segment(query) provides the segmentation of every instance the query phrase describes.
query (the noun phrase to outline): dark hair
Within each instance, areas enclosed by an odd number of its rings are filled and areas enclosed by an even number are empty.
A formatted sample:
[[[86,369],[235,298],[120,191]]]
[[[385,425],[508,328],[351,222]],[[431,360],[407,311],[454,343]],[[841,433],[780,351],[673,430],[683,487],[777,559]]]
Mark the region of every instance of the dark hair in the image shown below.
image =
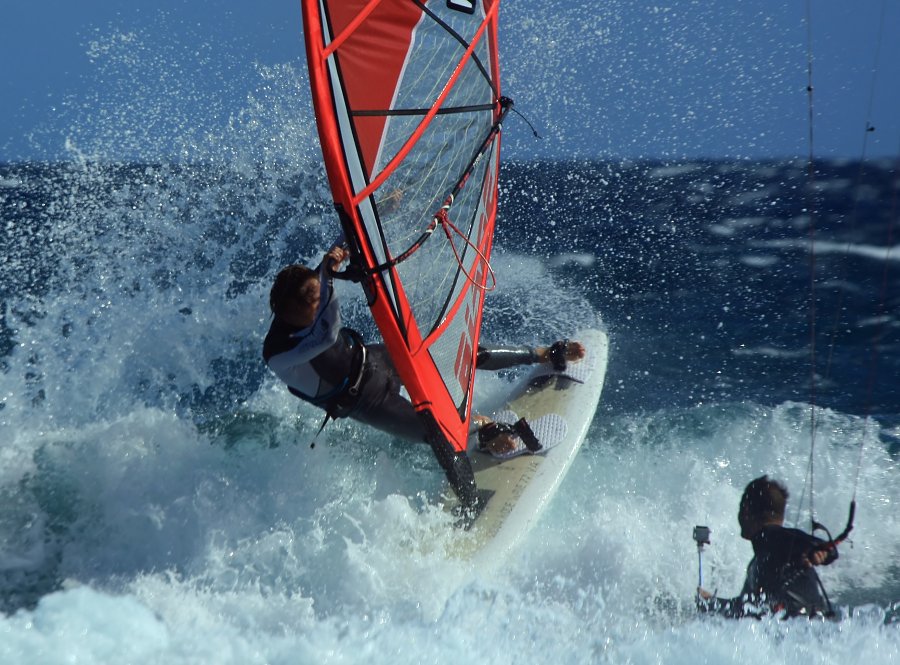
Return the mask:
[[[789,497],[789,493],[785,485],[779,481],[771,480],[765,475],[751,481],[745,488],[741,501],[741,506],[752,517],[763,519],[777,518],[784,519],[786,502]]]
[[[316,276],[316,272],[304,266],[295,264],[283,268],[276,277],[270,292],[270,308],[275,317],[283,313],[289,302],[299,300],[299,291],[308,281]]]

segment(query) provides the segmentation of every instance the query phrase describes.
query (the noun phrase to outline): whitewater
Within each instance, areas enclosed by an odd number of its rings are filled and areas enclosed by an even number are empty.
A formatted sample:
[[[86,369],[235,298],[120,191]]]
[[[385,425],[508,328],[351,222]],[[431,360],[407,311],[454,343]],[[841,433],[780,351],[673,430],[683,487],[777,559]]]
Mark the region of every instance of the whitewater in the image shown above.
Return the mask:
[[[817,367],[815,400],[810,393],[808,215],[803,162],[666,162],[520,161],[504,165],[494,267],[499,287],[487,298],[483,338],[498,343],[547,343],[589,325],[603,325],[612,341],[606,388],[587,440],[554,500],[518,551],[488,576],[467,568],[449,554],[457,534],[439,504],[444,479],[428,448],[406,445],[346,420],[330,424],[310,449],[322,415],[289,395],[261,363],[270,279],[286,262],[316,263],[337,230],[316,139],[305,74],[292,66],[262,68],[241,110],[210,129],[175,111],[183,89],[160,74],[172,58],[133,34],[116,34],[91,45],[105,86],[64,118],[65,161],[0,166],[0,296],[0,663],[457,663],[692,663],[900,663],[900,485],[897,481],[900,450],[900,307],[886,205],[898,177],[891,163],[866,166],[867,213],[850,231],[840,224],[854,213],[858,164],[823,164],[817,201],[826,250],[816,266],[821,310],[830,315],[839,296],[844,310],[830,368]],[[807,473],[815,420],[815,517],[838,533],[855,490],[858,506],[855,530],[836,564],[819,571],[840,618],[839,622],[730,621],[697,617],[693,605],[698,559],[691,528],[709,525],[713,540],[703,553],[704,583],[724,596],[738,594],[752,551],[737,529],[737,504],[746,482],[767,472],[790,487],[789,521],[808,530]],[[351,284],[338,284],[347,323],[376,338],[363,298]],[[479,376],[476,391],[486,401],[504,392],[514,376]],[[128,88],[128,79],[161,81],[159,90]]]

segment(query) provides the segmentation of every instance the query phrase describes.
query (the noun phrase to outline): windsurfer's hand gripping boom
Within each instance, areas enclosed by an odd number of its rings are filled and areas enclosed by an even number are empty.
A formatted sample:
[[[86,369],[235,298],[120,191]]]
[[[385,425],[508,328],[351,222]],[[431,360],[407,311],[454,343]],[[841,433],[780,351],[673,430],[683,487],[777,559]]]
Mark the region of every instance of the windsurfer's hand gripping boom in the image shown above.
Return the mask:
[[[328,251],[323,258],[323,262],[330,273],[337,272],[344,261],[348,260],[350,255],[349,250],[345,244],[334,244]]]

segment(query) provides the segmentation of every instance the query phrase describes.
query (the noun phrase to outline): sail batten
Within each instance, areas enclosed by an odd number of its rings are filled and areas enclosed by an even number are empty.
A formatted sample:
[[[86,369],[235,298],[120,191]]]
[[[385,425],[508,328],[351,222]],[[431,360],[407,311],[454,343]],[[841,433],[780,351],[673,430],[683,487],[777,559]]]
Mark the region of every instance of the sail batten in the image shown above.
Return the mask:
[[[365,274],[371,312],[412,401],[437,426],[455,450],[465,450],[483,302],[496,213],[501,105],[497,48],[498,0],[457,3],[435,0],[302,0],[310,78],[320,139],[335,204],[343,211],[345,231],[351,236],[354,259]]]

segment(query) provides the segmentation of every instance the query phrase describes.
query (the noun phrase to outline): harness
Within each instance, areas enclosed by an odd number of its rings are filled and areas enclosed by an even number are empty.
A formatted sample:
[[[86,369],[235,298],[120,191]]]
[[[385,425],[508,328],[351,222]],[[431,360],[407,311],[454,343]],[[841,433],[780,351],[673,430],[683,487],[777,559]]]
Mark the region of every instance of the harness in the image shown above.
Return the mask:
[[[330,420],[346,417],[353,413],[359,400],[360,391],[366,371],[368,353],[361,336],[355,331],[349,328],[342,328],[340,332],[341,338],[353,352],[350,369],[346,376],[331,390],[322,395],[312,397],[294,388],[289,386],[289,391],[297,397],[305,401],[325,410],[326,415],[313,440],[310,447],[314,449],[316,440]]]

